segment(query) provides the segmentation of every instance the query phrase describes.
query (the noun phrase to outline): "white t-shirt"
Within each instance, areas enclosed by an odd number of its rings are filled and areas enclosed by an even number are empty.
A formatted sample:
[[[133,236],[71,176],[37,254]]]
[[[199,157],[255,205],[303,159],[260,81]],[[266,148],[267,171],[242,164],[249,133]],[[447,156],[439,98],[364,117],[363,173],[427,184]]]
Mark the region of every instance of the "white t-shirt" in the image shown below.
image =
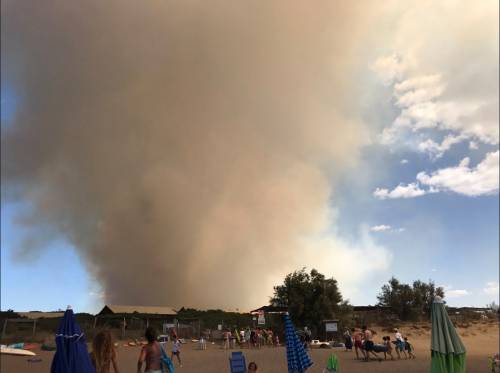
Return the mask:
[[[396,332],[395,335],[396,340],[402,341],[403,340],[402,336],[400,332]]]
[[[172,350],[172,352],[178,352],[180,349],[180,341],[178,340],[176,340],[173,345]]]

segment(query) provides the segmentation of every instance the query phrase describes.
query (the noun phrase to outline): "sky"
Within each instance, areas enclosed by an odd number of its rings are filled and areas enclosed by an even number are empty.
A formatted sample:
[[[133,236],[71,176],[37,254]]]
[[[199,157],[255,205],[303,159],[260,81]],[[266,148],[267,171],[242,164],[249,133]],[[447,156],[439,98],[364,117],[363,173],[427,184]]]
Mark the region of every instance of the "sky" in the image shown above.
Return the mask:
[[[2,70],[1,103],[2,159],[1,260],[1,310],[62,310],[69,304],[80,311],[97,312],[104,303],[165,305],[248,310],[264,305],[285,274],[305,266],[336,278],[344,298],[356,305],[375,304],[380,287],[393,276],[406,283],[431,280],[444,288],[448,304],[456,306],[483,306],[499,299],[499,252],[498,1],[385,1],[379,6],[360,7],[349,2],[318,2],[316,6],[278,2],[237,6],[221,1],[211,8],[202,2],[141,4],[112,2],[68,5],[60,1],[49,1],[46,8],[25,0],[2,2]],[[37,13],[37,20],[26,20],[27,11]]]

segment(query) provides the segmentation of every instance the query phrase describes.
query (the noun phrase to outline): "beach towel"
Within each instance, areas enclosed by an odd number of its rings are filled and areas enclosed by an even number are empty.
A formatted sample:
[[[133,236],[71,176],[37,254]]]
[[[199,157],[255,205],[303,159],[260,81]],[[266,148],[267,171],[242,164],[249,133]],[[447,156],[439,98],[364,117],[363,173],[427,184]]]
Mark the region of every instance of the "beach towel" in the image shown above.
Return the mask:
[[[327,360],[326,371],[330,373],[331,372],[338,372],[339,370],[339,365],[337,356],[335,354],[331,354]]]
[[[161,358],[160,358],[162,365],[162,372],[165,373],[175,373],[174,367],[172,362],[170,358],[168,356],[162,344],[160,344]]]

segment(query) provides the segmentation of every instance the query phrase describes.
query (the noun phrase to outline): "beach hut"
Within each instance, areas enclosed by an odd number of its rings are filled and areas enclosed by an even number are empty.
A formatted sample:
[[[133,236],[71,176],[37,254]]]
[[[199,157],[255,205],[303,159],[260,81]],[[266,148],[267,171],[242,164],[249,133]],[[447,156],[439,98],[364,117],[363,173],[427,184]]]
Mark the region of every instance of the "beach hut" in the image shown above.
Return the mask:
[[[445,308],[444,303],[441,297],[436,297],[432,305],[431,312],[432,329],[431,340],[431,373],[465,373],[466,369],[466,350]]]

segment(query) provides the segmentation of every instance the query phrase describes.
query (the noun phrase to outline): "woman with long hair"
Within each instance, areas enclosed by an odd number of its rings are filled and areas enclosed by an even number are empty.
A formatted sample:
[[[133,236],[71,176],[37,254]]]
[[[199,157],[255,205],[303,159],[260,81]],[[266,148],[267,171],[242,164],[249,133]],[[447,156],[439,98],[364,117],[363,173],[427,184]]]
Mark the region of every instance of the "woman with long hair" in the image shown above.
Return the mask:
[[[116,350],[115,352],[112,336],[109,330],[103,330],[96,335],[93,340],[92,345],[92,351],[90,354],[92,362],[96,370],[96,373],[111,373],[111,364],[115,373],[119,373],[116,356]]]

